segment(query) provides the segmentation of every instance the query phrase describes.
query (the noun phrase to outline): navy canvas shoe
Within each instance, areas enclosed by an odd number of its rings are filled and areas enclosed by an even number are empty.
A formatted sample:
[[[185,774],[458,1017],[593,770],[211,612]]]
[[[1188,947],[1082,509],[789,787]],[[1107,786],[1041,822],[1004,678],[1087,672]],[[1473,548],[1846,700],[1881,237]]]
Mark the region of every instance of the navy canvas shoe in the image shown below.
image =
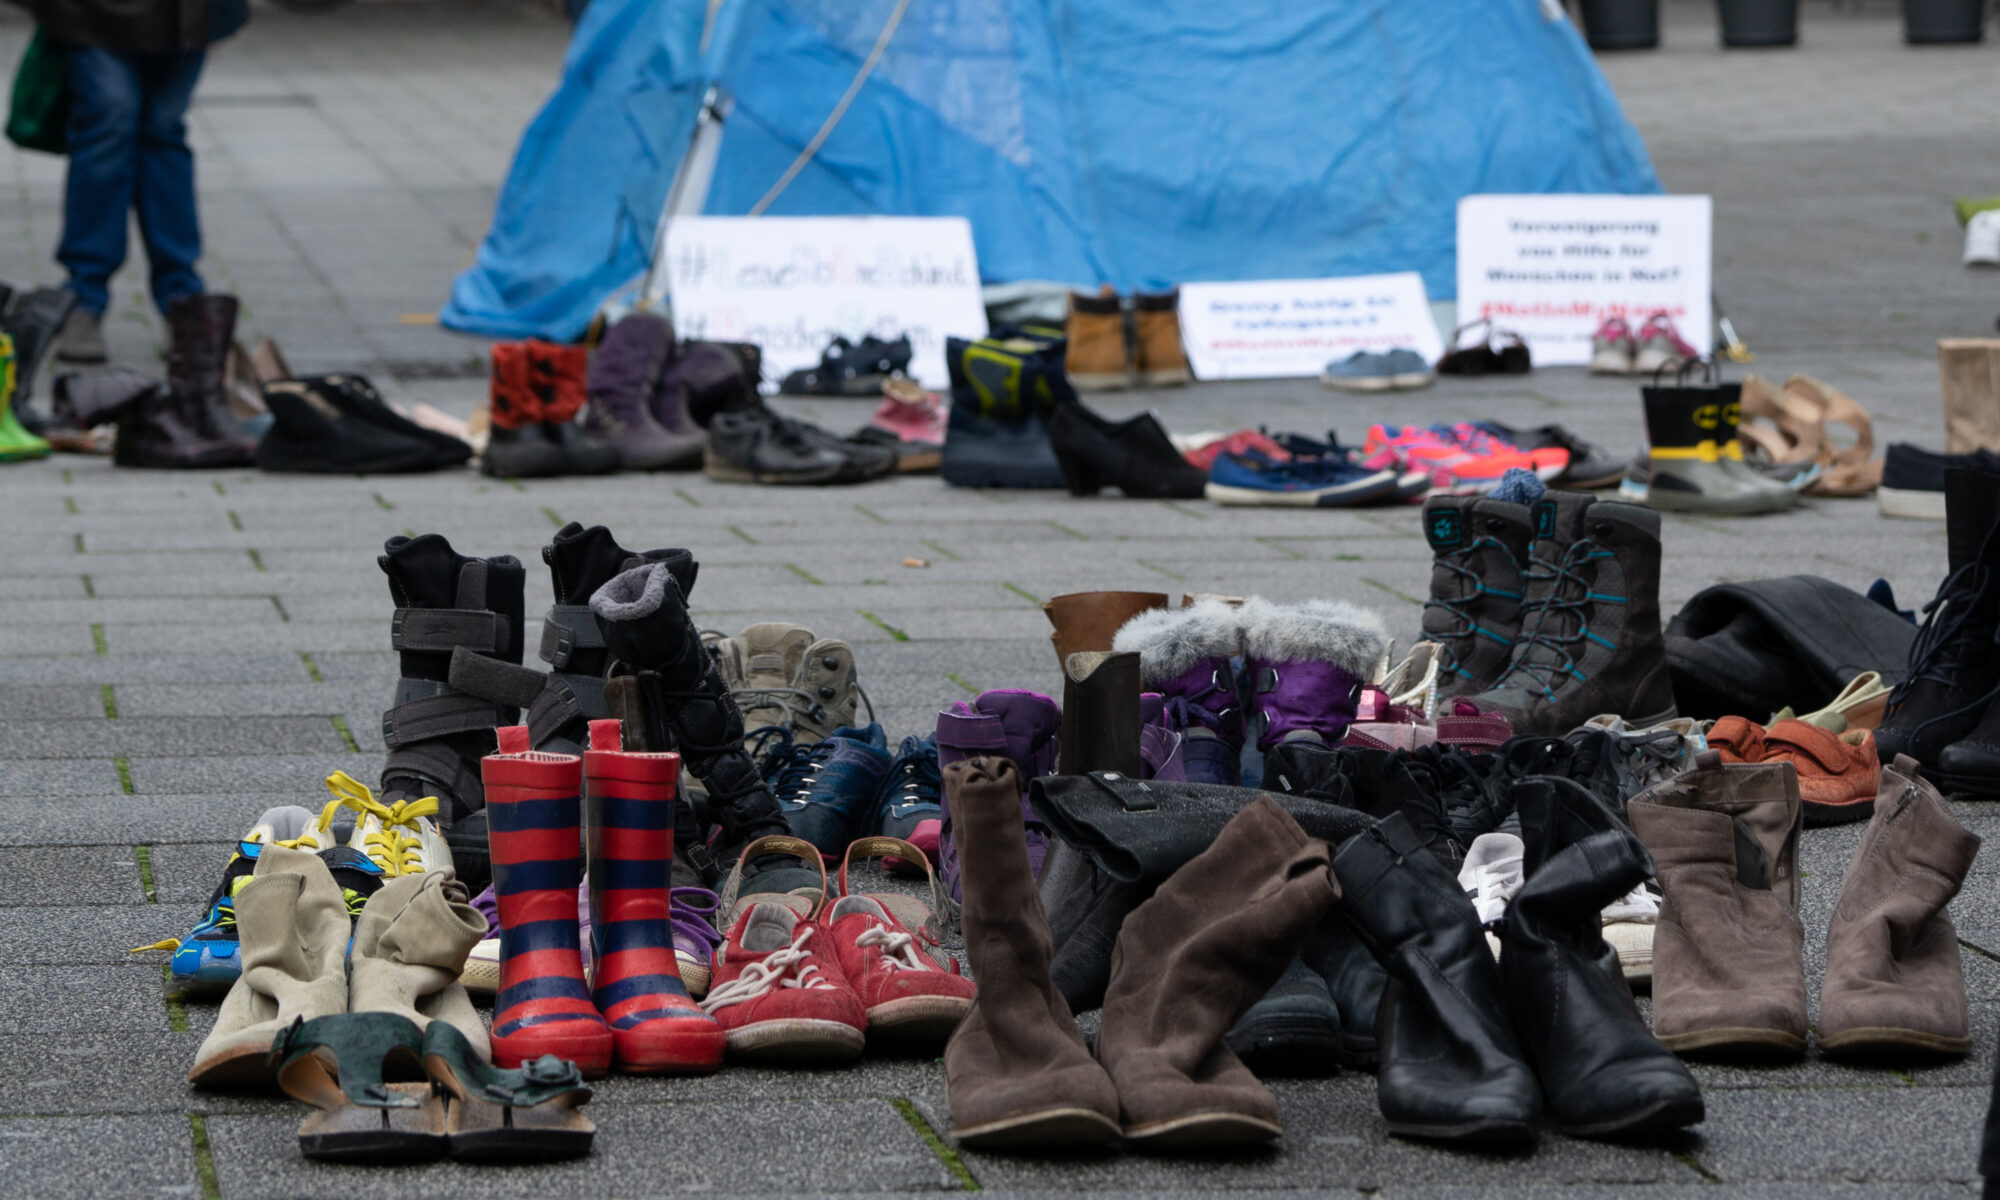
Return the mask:
[[[1294,459],[1280,462],[1259,455],[1223,453],[1213,463],[1204,494],[1213,502],[1225,505],[1341,507],[1369,502],[1397,492],[1399,474],[1392,470],[1373,471],[1337,457]]]
[[[836,858],[844,853],[874,804],[892,761],[881,725],[872,723],[864,728],[842,727],[817,744],[787,747],[773,754],[766,765],[766,777],[793,835],[810,842],[826,856]]]

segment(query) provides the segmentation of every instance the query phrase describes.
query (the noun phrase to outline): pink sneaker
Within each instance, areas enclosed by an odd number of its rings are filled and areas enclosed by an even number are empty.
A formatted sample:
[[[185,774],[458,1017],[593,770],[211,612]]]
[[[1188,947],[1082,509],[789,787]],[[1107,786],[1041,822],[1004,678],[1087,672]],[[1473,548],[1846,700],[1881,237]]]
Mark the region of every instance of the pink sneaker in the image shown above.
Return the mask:
[[[1638,347],[1633,361],[1635,373],[1648,374],[1687,359],[1699,357],[1699,352],[1682,338],[1670,316],[1664,310],[1650,315],[1638,334]]]
[[[1622,317],[1610,317],[1603,322],[1593,336],[1593,352],[1589,364],[1590,373],[1623,375],[1633,373],[1637,346],[1629,325]]]

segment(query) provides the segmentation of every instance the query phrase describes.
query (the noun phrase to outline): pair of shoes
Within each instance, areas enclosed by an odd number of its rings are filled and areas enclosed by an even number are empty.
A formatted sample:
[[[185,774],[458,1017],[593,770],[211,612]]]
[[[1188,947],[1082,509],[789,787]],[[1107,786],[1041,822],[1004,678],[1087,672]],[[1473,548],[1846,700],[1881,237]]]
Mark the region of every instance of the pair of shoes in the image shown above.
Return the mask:
[[[1108,485],[1133,498],[1189,499],[1202,497],[1209,474],[1185,461],[1155,416],[1148,412],[1116,423],[1088,409],[1080,401],[1070,400],[1056,404],[1049,430],[1050,444],[1072,496],[1094,496]]]
[[[789,485],[849,484],[878,479],[897,470],[897,450],[893,447],[847,441],[807,422],[783,416],[761,405],[753,408],[720,412],[710,419],[702,469],[711,478],[723,481]]]
[[[701,1005],[725,1029],[729,1055],[749,1060],[788,1063],[850,1060],[860,1055],[869,1039],[932,1048],[949,1036],[973,1005],[974,987],[942,947],[943,893],[923,854],[908,843],[891,837],[866,837],[846,847],[839,873],[839,897],[830,896],[820,855],[812,846],[789,837],[764,838],[745,847],[745,858],[775,851],[799,855],[819,869],[819,886],[782,896],[757,895],[735,904],[733,883],[723,896],[731,911],[712,986]],[[923,864],[931,905],[902,892],[857,892],[848,875],[857,855]]]
[[[1440,694],[1467,697],[1486,712],[1505,717],[1517,733],[1557,738],[1600,713],[1618,713],[1639,726],[1654,726],[1675,716],[1658,610],[1661,552],[1659,514],[1638,506],[1596,499],[1588,493],[1551,491],[1528,507],[1490,499],[1434,497],[1424,506],[1425,533],[1435,556],[1423,636],[1442,645]]]
[[[1854,823],[1870,818],[1880,785],[1882,768],[1873,736],[1867,729],[1841,733],[1798,719],[1776,721],[1766,728],[1742,717],[1729,715],[1715,722],[1706,735],[1707,744],[1721,754],[1723,763],[1790,763],[1795,770],[1806,826]]]
[[[1718,751],[1700,755],[1694,769],[1634,799],[1629,809],[1638,832],[1657,860],[1664,897],[1655,946],[1654,1028],[1664,1043],[1681,1054],[1761,1059],[1802,1057],[1807,1049],[1808,1019],[1797,851],[1803,816],[1797,777],[1786,761],[1729,765]],[[1816,1033],[1823,1052],[1910,1062],[1971,1050],[1960,949],[1946,907],[1965,880],[1981,840],[1959,824],[1909,758],[1899,758],[1883,770],[1873,813],[1842,881],[1829,925]]]
[[[1499,374],[1520,375],[1529,373],[1533,369],[1528,346],[1517,332],[1495,328],[1489,320],[1481,319],[1455,329],[1450,347],[1436,365],[1437,374],[1476,377]],[[1468,344],[1465,335],[1470,331],[1483,329],[1487,335]]]
[[[716,893],[704,888],[674,886],[669,892],[669,916],[674,952],[681,979],[692,997],[699,999],[710,985],[715,948],[721,940],[712,923],[720,901]],[[490,997],[499,989],[501,955],[497,899],[490,885],[470,901],[488,919],[491,936],[479,943],[469,954],[460,981],[472,995]],[[591,923],[587,882],[577,889],[580,945],[589,938]],[[592,965],[587,959],[583,964],[587,979]]]
[[[1931,520],[1946,520],[1944,472],[1951,468],[1970,469],[1988,474],[2000,474],[2000,455],[1983,448],[1964,454],[1943,454],[1910,444],[1898,442],[1889,444],[1885,453],[1881,483],[1877,492],[1878,505],[1883,516]]]
[[[532,340],[494,343],[489,397],[491,434],[480,464],[482,472],[495,477],[518,478],[604,474],[618,470],[621,461],[617,447],[590,434],[576,419],[585,404],[588,352],[585,347]]]
[[[871,416],[869,423],[849,436],[849,441],[894,447],[896,453],[896,470],[901,473],[930,473],[940,470],[947,430],[944,407],[938,396],[901,374],[889,377],[882,385],[883,401]]]
[[[825,349],[817,366],[793,371],[781,380],[779,392],[786,395],[866,397],[879,393],[890,377],[908,373],[913,348],[905,333],[892,340],[884,340],[868,334],[857,343],[836,335]]]
[[[1065,343],[1057,331],[1024,329],[998,331],[996,335],[975,341],[947,338],[947,361],[952,391],[940,472],[946,484],[962,487],[1050,488],[1065,486],[1064,472],[1050,443],[1050,424],[1059,403],[1075,400],[1076,393],[1064,371]]]
[[[276,381],[259,390],[272,418],[271,427],[256,447],[256,464],[266,471],[355,474],[425,471],[461,465],[472,456],[471,446],[457,438],[422,427],[389,407],[365,376],[335,374]]]
[[[1509,468],[1529,471],[1546,483],[1566,471],[1570,457],[1565,449],[1553,446],[1524,450],[1503,442],[1488,431],[1470,422],[1426,427],[1377,425],[1370,427],[1362,449],[1363,455],[1391,454],[1406,470],[1423,470],[1431,476],[1433,489],[1448,492],[1485,492],[1500,484]]]
[[[1052,974],[1052,933],[1035,894],[1013,764],[1003,759],[973,758],[947,766],[945,787],[966,843],[963,915],[968,960],[980,984],[971,1010],[945,1049],[946,1095],[953,1138],[979,1148],[1052,1148],[1101,1144],[1123,1138],[1135,1144],[1188,1149],[1262,1144],[1282,1134],[1275,1100],[1228,1048],[1224,1037],[1257,997],[1276,984],[1338,895],[1324,843],[1313,840],[1269,798],[1255,798],[1224,827],[1212,846],[1185,864],[1122,920],[1094,1053],[1087,1048]]]
[[[1417,390],[1430,386],[1435,378],[1430,365],[1415,351],[1399,348],[1384,352],[1357,350],[1346,358],[1329,361],[1322,370],[1320,377],[1323,386],[1346,391],[1376,393],[1397,390]]]
[[[685,392],[667,387],[668,370],[680,355],[672,324],[661,314],[642,311],[630,313],[607,329],[589,363],[586,378],[587,401],[582,422],[586,433],[616,448],[621,470],[698,470],[707,439],[688,411]]]
[[[1132,299],[1132,337],[1127,338],[1123,308],[1115,287],[1104,283],[1096,296],[1071,291],[1066,328],[1065,368],[1072,384],[1079,390],[1111,390],[1130,386],[1153,387],[1185,384],[1192,378],[1182,344],[1177,287],[1163,292],[1134,292]]]
[[[1211,463],[1204,495],[1215,503],[1232,506],[1348,507],[1362,504],[1405,500],[1430,488],[1430,479],[1427,473],[1398,470],[1397,465],[1371,466],[1360,461],[1357,451],[1341,446],[1330,432],[1325,443],[1298,435],[1280,434],[1276,444],[1281,453],[1274,455],[1251,448],[1218,453]]]
[[[794,742],[768,756],[764,773],[794,835],[814,845],[828,859],[842,854],[857,838],[880,835],[927,843],[926,856],[935,855],[942,822],[937,793],[937,752],[933,738],[906,737],[893,757],[879,723],[860,728],[843,727],[811,743]]]
[[[1593,374],[1647,375],[1679,362],[1700,357],[1700,353],[1682,337],[1670,315],[1664,311],[1655,311],[1647,316],[1636,335],[1623,317],[1608,317],[1593,335],[1593,347],[1588,369]]]

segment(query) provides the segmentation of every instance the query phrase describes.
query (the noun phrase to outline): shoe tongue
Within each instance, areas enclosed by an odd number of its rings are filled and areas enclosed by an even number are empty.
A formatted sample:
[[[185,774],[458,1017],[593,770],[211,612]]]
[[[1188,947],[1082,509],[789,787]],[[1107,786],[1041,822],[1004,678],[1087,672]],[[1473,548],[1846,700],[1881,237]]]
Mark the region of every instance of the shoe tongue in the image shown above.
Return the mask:
[[[601,525],[585,528],[573,522],[557,534],[543,550],[542,557],[550,568],[555,604],[584,605],[599,588],[622,570],[629,553],[619,546],[609,530]]]
[[[1534,536],[1539,541],[1554,541],[1564,546],[1582,536],[1588,511],[1596,499],[1588,493],[1549,491],[1533,505]]]
[[[397,602],[409,607],[432,608],[451,608],[457,603],[460,568],[470,560],[455,552],[443,535],[425,534],[415,538],[392,538],[385,546],[385,553],[378,558],[378,564],[391,581]]]
[[[804,654],[816,639],[810,630],[795,624],[780,622],[753,624],[735,638],[741,648],[745,665],[745,687],[749,689],[785,688],[793,686],[799,676]]]

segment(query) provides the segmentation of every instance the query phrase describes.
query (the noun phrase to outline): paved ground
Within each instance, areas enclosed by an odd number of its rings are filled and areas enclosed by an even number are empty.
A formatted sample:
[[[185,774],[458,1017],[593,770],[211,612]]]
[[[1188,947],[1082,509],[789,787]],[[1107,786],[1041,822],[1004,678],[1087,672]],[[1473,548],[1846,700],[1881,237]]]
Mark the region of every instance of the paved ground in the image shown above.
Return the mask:
[[[689,545],[704,562],[695,605],[713,627],[784,617],[851,640],[891,736],[922,728],[938,707],[977,688],[1054,685],[1039,599],[1070,590],[1128,587],[1339,596],[1380,606],[1406,644],[1416,627],[1428,560],[1412,513],[1228,513],[1205,506],[956,491],[914,478],[809,495],[715,485],[697,475],[512,485],[465,473],[415,480],[119,473],[96,459],[6,467],[0,551],[0,1007],[0,1195],[303,1197],[703,1193],[1358,1191],[1367,1194],[1708,1194],[1965,1195],[2000,1028],[2000,890],[1987,860],[1956,907],[1981,1049],[1968,1063],[1912,1073],[1805,1064],[1759,1071],[1701,1068],[1711,1115],[1698,1132],[1665,1147],[1619,1148],[1549,1136],[1535,1155],[1494,1161],[1386,1139],[1366,1076],[1277,1085],[1288,1133],[1280,1150],[1220,1162],[1112,1155],[1053,1163],[946,1150],[941,1071],[930,1062],[876,1061],[835,1073],[730,1070],[703,1081],[607,1081],[592,1109],[604,1132],[590,1161],[533,1171],[325,1169],[296,1156],[296,1106],[189,1093],[181,1079],[213,1010],[162,1000],[160,958],[123,952],[191,926],[233,836],[268,804],[318,800],[318,781],[336,767],[370,779],[381,763],[378,717],[393,682],[387,592],[372,560],[385,536],[439,529],[466,551],[538,559],[538,546],[564,520],[608,523],[629,546]],[[1672,0],[1665,50],[1605,61],[1671,188],[1717,196],[1718,291],[1772,375],[1808,370],[1847,388],[1878,414],[1878,437],[1939,440],[1933,338],[1991,330],[2000,290],[1958,265],[1952,195],[2000,191],[2000,81],[1991,46],[1915,51],[1900,46],[1891,7],[1810,5],[1797,51],[1726,55],[1716,48],[1710,6]],[[541,9],[486,2],[365,5],[319,20],[266,11],[216,57],[195,112],[213,280],[244,295],[247,332],[276,335],[299,367],[368,370],[398,398],[469,409],[484,347],[404,318],[433,311],[476,241],[518,130],[552,82],[564,34]],[[1107,402],[1119,413],[1154,404],[1174,429],[1257,424],[1358,434],[1368,420],[1476,415],[1564,422],[1620,448],[1639,436],[1633,387],[1550,370],[1514,384],[1451,385],[1381,403],[1336,398],[1307,383],[1205,387]],[[1782,517],[1743,521],[1667,520],[1667,608],[1714,581],[1811,570],[1859,586],[1885,575],[1907,601],[1927,598],[1943,568],[1940,529],[1881,519],[1870,502],[1818,502]],[[0,278],[53,283],[60,164],[0,149],[14,215],[0,218]],[[1803,850],[1810,976],[1840,875],[1858,830],[1811,833]],[[146,366],[160,336],[127,272],[111,330],[119,358]],[[861,422],[863,407],[829,402],[807,410],[840,427]],[[0,15],[0,60],[12,61],[27,27]],[[2000,834],[2000,812],[1958,806],[1982,833]]]

